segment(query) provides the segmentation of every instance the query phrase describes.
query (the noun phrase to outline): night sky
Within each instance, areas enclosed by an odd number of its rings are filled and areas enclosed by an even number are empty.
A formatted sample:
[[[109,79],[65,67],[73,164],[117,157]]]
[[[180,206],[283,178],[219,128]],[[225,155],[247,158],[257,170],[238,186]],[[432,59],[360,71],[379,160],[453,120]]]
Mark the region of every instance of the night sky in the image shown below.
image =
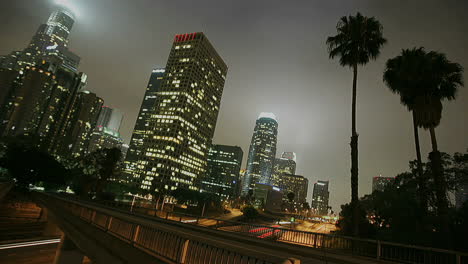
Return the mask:
[[[69,0],[79,15],[71,35],[69,48],[83,58],[79,69],[89,76],[88,89],[102,97],[109,106],[121,109],[126,115],[120,132],[128,143],[152,68],[165,66],[174,34],[204,31],[229,68],[213,143],[241,146],[244,152],[244,166],[256,118],[260,112],[273,112],[279,119],[278,155],[284,151],[295,151],[298,158],[297,173],[309,178],[309,202],[312,195],[313,183],[319,180],[330,180],[331,204],[335,209],[350,199],[350,164],[351,96],[352,72],[347,68],[342,68],[336,60],[329,60],[325,43],[326,37],[336,33],[335,27],[339,17],[360,12],[367,16],[374,16],[384,25],[384,36],[389,40],[378,60],[359,69],[357,123],[359,138],[360,172],[360,196],[371,192],[371,178],[376,175],[393,176],[407,169],[409,160],[414,159],[415,155],[411,114],[399,103],[399,96],[392,94],[382,82],[382,74],[386,60],[399,54],[401,49],[421,46],[446,53],[449,59],[468,69],[467,1],[452,0],[438,1],[421,0],[313,1],[240,0],[232,1],[208,0]],[[39,25],[45,22],[55,6],[53,0],[0,0],[0,55],[25,48]],[[451,153],[468,149],[468,88],[462,88],[455,102],[444,103],[443,119],[436,131],[441,151]],[[430,150],[429,133],[421,130],[422,153],[425,158]]]

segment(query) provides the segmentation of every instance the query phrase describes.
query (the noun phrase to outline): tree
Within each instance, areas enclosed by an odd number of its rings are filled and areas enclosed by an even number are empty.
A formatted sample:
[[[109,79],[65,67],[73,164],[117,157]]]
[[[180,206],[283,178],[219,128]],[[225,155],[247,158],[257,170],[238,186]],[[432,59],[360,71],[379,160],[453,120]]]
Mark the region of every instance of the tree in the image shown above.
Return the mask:
[[[446,238],[450,236],[449,223],[449,216],[447,192],[447,183],[444,175],[441,154],[439,151],[435,132],[435,128],[440,124],[443,109],[442,100],[455,100],[458,89],[463,86],[463,68],[457,63],[450,62],[443,53],[431,51],[426,54],[425,59],[428,74],[424,75],[428,79],[421,82],[425,85],[420,87],[414,92],[416,93],[414,110],[418,126],[430,131],[432,150],[429,156],[431,163],[432,174],[436,188],[437,208],[440,224],[440,228],[441,234],[445,234]]]
[[[353,209],[355,234],[357,236],[359,227],[358,220],[359,215],[358,176],[358,136],[356,128],[356,108],[357,86],[357,78],[358,66],[367,64],[370,60],[374,60],[379,56],[381,47],[387,42],[383,35],[383,28],[380,22],[373,17],[368,17],[362,16],[359,12],[354,16],[342,17],[336,25],[337,35],[328,37],[326,41],[330,58],[340,57],[340,65],[349,67],[353,69],[352,101],[351,158],[351,201]]]
[[[15,179],[17,186],[23,189],[27,189],[30,184],[35,185],[41,184],[48,190],[55,190],[65,185],[67,180],[66,176],[68,175],[66,169],[54,157],[47,153],[38,149],[29,138],[23,137],[18,137],[7,140],[6,149],[3,155],[0,159],[0,167],[7,169],[10,176]]]
[[[417,161],[418,187],[419,199],[423,210],[426,211],[427,205],[427,190],[424,189],[426,179],[424,177],[419,140],[418,125],[414,109],[417,95],[416,91],[420,89],[419,86],[423,85],[430,78],[426,75],[430,73],[427,69],[426,57],[426,53],[423,48],[415,48],[411,49],[404,49],[399,56],[388,60],[386,64],[386,68],[383,75],[384,82],[393,93],[400,95],[400,102],[412,112],[413,124]]]

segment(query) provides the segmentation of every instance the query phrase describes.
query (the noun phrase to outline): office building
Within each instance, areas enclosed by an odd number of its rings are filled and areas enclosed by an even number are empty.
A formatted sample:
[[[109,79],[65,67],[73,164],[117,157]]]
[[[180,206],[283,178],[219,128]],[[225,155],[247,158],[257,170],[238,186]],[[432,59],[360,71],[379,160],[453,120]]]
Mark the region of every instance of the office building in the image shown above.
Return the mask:
[[[12,136],[23,135],[31,137],[41,149],[48,151],[54,150],[70,112],[72,104],[78,90],[86,86],[86,75],[71,73],[61,68],[54,64],[44,61],[43,64],[31,67],[27,65],[24,69],[17,71],[17,76],[11,84],[7,97],[2,105],[0,134],[4,136]]]
[[[281,183],[280,188],[284,194],[283,199],[284,202],[291,205],[288,196],[289,192],[294,194],[294,198],[291,206],[299,210],[306,201],[307,197],[308,189],[308,179],[304,177],[299,175],[289,174],[286,173],[282,175],[282,179]]]
[[[215,144],[210,147],[208,154],[208,169],[206,175],[202,180],[201,191],[213,193],[219,196],[223,200],[233,200],[239,196],[238,190],[238,186],[240,183],[240,174],[243,152],[241,148],[237,146],[217,145]]]
[[[319,180],[314,184],[312,201],[311,203],[311,207],[317,216],[318,215],[326,215],[328,214],[329,202],[329,181],[321,181]]]
[[[148,137],[144,139],[142,148],[144,152],[139,155],[137,165],[132,169],[131,174],[135,181],[139,181],[143,191],[168,193],[172,190],[180,188],[199,190],[202,178],[206,175],[208,149],[211,144],[215,129],[227,71],[226,65],[203,33],[199,32],[188,34],[176,35],[169,56],[165,69],[163,80],[156,94],[156,99],[154,103],[154,112],[148,126]]]
[[[97,120],[95,128],[91,135],[90,141],[88,147],[88,152],[90,153],[100,149],[106,149],[115,148],[122,149],[123,140],[121,137],[119,132],[122,120],[123,120],[123,113],[117,109],[106,106],[102,106],[99,116]]]
[[[156,119],[156,112],[155,107],[156,99],[156,95],[161,85],[164,76],[165,70],[164,68],[155,68],[152,72],[148,83],[134,128],[130,142],[129,147],[125,161],[125,173],[130,176],[136,170],[138,166],[143,166],[146,161],[145,159],[146,147],[144,144],[152,139],[152,133],[150,125],[153,119]]]
[[[271,180],[271,176],[273,168],[273,165],[276,154],[277,135],[278,129],[278,123],[273,113],[261,113],[256,122],[249,150],[245,180],[242,187],[242,191],[241,195],[245,196],[254,186],[257,183],[269,184]]]
[[[275,158],[272,175],[270,183],[274,186],[282,186],[283,175],[287,174],[294,175],[296,170],[296,167],[295,156],[289,155],[284,155],[287,152],[283,152],[283,154],[280,158]],[[288,152],[291,153],[295,155],[293,152]]]
[[[68,38],[74,22],[73,14],[65,10],[59,10],[52,13],[46,23],[40,26],[29,45],[23,51],[15,51],[0,58],[0,67],[5,74],[0,74],[0,85],[7,89],[0,91],[0,103],[2,103],[0,111],[0,134],[6,136],[25,135],[31,137],[42,150],[53,152],[57,152],[60,147],[60,138],[63,134],[78,92],[86,86],[87,76],[77,71],[80,58],[68,50]],[[17,76],[12,80],[13,75]]]
[[[92,133],[97,124],[97,121],[103,105],[103,100],[95,94],[86,90],[79,92],[76,98],[62,136],[61,138],[59,154],[62,156],[67,156],[76,157],[88,154],[88,148]]]
[[[256,183],[253,189],[254,191],[254,195],[255,199],[254,203],[255,207],[260,209],[264,209],[271,212],[277,212],[281,211],[282,202],[282,198],[285,194],[277,187],[272,186],[267,184]]]
[[[68,39],[74,23],[75,19],[73,14],[66,10],[57,10],[52,13],[46,23],[39,26],[39,27],[29,44],[23,51],[15,51],[5,56],[4,55],[0,61],[0,67],[19,70],[27,66],[33,66],[39,64],[43,60],[58,60],[63,68],[76,73],[80,61],[79,57],[68,49]]]
[[[382,177],[380,174],[379,176],[373,177],[372,186],[372,192],[377,191],[384,191],[386,187],[387,186],[393,183],[395,179],[394,177]]]

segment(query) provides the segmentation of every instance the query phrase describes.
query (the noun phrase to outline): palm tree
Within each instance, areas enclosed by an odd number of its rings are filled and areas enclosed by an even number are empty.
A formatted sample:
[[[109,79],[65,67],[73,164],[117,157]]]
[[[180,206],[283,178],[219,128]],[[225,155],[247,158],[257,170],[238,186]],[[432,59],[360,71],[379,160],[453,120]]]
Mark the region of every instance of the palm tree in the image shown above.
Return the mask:
[[[426,53],[423,48],[414,48],[410,50],[408,49],[402,50],[401,55],[387,61],[383,78],[384,82],[392,92],[400,95],[401,103],[408,108],[408,110],[412,112],[416,154],[417,158],[418,188],[421,207],[423,210],[423,215],[425,215],[427,207],[427,194],[426,181],[423,170],[419,139],[417,119],[414,109],[415,105],[416,92],[419,88],[418,87],[428,79],[427,73],[428,74],[426,58]]]
[[[367,64],[370,60],[374,60],[379,56],[381,47],[387,42],[383,35],[383,28],[380,22],[373,17],[368,17],[362,16],[359,12],[354,16],[342,17],[336,25],[337,35],[328,37],[326,41],[330,58],[340,57],[340,65],[347,66],[353,69],[352,102],[352,119],[351,152],[351,203],[353,207],[353,215],[354,235],[358,236],[359,232],[358,227],[359,210],[358,205],[359,201],[358,194],[358,135],[356,129],[356,107],[357,85],[357,76],[358,66]]]
[[[427,53],[423,48],[414,48],[410,50],[403,50],[402,55],[388,61],[386,70],[384,74],[384,80],[391,90],[396,93],[400,94],[402,103],[408,107],[413,113],[413,118],[415,126],[430,130],[432,147],[432,151],[429,156],[431,163],[432,172],[436,188],[437,208],[440,219],[441,234],[449,234],[448,211],[447,184],[443,172],[441,157],[437,144],[435,129],[440,123],[443,108],[442,103],[443,100],[454,100],[459,87],[463,86],[463,69],[459,64],[450,62],[444,54],[432,51]]]
[[[435,185],[436,186],[437,212],[440,219],[441,234],[448,236],[449,232],[448,203],[447,194],[447,183],[443,171],[441,155],[438,148],[435,129],[440,123],[443,108],[442,103],[443,100],[455,100],[458,89],[463,86],[463,67],[457,63],[450,62],[443,53],[431,51],[426,56],[429,62],[428,67],[429,74],[424,89],[419,89],[418,94],[415,100],[414,112],[419,126],[430,131],[432,150],[429,156],[431,163],[431,167]]]

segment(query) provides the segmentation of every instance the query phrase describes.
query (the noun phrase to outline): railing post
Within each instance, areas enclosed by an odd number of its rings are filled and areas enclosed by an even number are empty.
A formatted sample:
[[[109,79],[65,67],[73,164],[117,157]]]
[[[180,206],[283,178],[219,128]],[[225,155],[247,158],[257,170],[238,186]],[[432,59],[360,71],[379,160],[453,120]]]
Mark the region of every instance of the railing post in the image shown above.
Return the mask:
[[[169,212],[166,212],[166,216],[165,219],[168,219]]]
[[[112,216],[109,216],[107,220],[106,229],[106,231],[110,230],[111,225],[112,221]]]
[[[457,253],[456,256],[456,264],[461,264],[462,263],[461,260],[461,255]]]
[[[186,263],[186,260],[188,248],[190,240],[185,240],[182,246],[179,259],[179,263],[182,264]]]
[[[380,260],[381,256],[381,241],[379,240],[377,240],[377,260]]]
[[[314,234],[314,248],[317,248],[317,234]]]
[[[289,258],[282,263],[283,264],[301,264],[301,261],[297,259],[293,258]]]
[[[220,220],[216,220],[215,230],[216,229],[218,229],[219,221]]]
[[[197,216],[196,221],[197,226],[199,223],[199,216]]]
[[[133,234],[132,242],[135,243],[137,242],[135,241],[137,241],[140,230],[140,225],[136,225],[136,227]]]

